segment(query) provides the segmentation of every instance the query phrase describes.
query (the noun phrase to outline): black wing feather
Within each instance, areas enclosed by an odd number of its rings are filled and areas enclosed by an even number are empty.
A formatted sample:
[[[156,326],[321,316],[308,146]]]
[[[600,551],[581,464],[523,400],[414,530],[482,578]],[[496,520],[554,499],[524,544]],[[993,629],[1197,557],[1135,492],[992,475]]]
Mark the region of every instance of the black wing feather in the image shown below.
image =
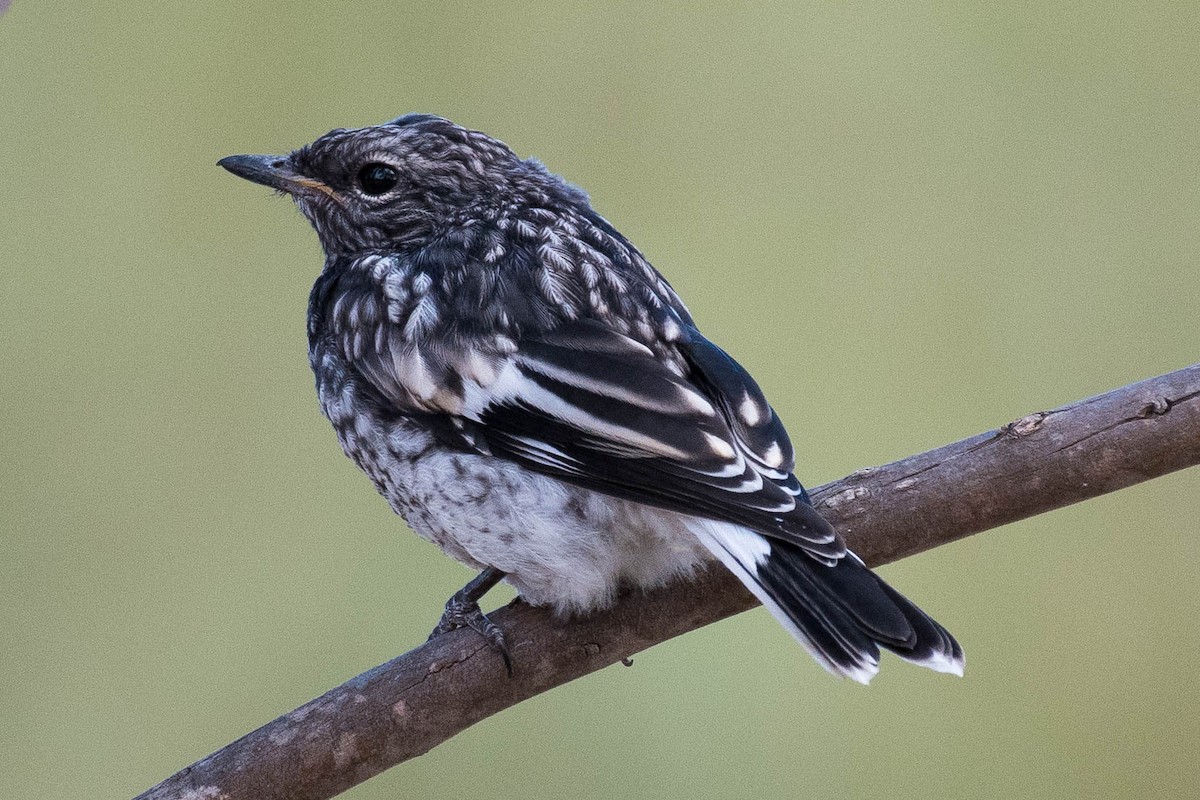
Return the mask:
[[[729,356],[692,329],[682,350],[686,365],[681,376],[645,346],[593,324],[578,324],[549,336],[523,339],[514,358],[527,391],[487,404],[473,421],[472,436],[487,443],[487,452],[517,461],[529,468],[590,489],[676,511],[732,522],[796,545],[822,562],[833,563],[845,553],[844,544],[826,521],[812,509],[791,469],[795,459],[785,430],[750,376]],[[578,409],[587,422],[562,412],[562,408]],[[617,437],[603,434],[612,428],[628,435]],[[696,400],[696,394],[708,401],[707,411]]]

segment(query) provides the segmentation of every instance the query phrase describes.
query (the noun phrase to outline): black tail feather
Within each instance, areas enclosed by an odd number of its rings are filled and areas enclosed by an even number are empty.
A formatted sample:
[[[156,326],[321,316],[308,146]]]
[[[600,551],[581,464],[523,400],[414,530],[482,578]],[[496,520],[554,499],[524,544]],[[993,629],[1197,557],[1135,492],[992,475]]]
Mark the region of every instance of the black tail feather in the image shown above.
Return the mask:
[[[827,667],[834,667],[835,671],[853,674],[862,670],[873,671],[879,660],[879,651],[874,641],[839,604],[829,602],[820,586],[806,572],[790,570],[778,559],[773,566],[770,561],[759,567],[759,578],[763,586],[787,616],[804,634],[809,645],[823,656]]]
[[[965,660],[963,649],[950,633],[914,604],[881,579],[871,573],[880,586],[906,618],[916,634],[914,643],[906,646],[883,645],[901,657],[918,664],[943,663],[950,665],[957,665],[959,674]]]
[[[768,607],[784,621],[827,669],[865,683],[877,672],[880,645],[907,660],[940,671],[962,674],[963,652],[952,636],[931,618],[875,575],[854,554],[848,554],[831,567],[818,563],[793,544],[771,540],[769,554],[750,575],[769,599]]]

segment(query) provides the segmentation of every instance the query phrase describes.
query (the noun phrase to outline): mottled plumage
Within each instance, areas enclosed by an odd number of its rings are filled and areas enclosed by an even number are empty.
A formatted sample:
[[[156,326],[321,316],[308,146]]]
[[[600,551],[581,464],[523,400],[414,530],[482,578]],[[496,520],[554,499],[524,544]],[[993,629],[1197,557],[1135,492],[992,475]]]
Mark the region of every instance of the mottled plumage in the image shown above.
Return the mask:
[[[794,473],[794,454],[785,429],[755,382],[739,364],[700,333],[680,298],[637,249],[592,209],[584,193],[488,136],[430,115],[410,115],[381,126],[332,132],[286,157],[237,156],[221,161],[232,172],[290,194],[317,231],[327,259],[310,297],[308,335],[320,403],[345,450],[416,532],[485,574],[454,599],[439,630],[469,623],[503,650],[503,637],[477,609],[477,598],[502,575],[530,602],[577,613],[604,607],[623,588],[653,587],[715,558],[734,572],[828,670],[865,682],[876,672],[880,646],[933,669],[961,673],[962,652],[949,634],[864,567],[810,503]]]

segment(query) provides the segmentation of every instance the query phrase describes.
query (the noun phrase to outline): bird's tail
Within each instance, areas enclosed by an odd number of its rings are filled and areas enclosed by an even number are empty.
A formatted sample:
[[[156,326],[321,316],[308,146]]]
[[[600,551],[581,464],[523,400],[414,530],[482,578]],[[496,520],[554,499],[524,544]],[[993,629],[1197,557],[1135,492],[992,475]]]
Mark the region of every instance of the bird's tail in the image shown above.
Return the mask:
[[[964,653],[956,641],[945,629],[873,573],[851,552],[830,567],[818,562],[792,544],[762,536],[740,525],[699,519],[692,527],[704,545],[746,585],[827,671],[866,684],[878,671],[880,646],[892,651],[905,660],[941,672],[963,675]]]

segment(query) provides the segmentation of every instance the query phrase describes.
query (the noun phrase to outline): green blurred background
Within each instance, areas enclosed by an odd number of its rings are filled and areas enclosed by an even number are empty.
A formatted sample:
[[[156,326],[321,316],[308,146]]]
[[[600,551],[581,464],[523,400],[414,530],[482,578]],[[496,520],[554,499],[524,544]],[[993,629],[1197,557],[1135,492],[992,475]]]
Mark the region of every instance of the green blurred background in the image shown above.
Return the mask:
[[[574,6],[560,3],[55,3],[18,0],[0,20],[0,236],[3,270],[0,402],[8,414],[0,478],[0,720],[0,798],[127,797],[343,680],[420,642],[467,571],[409,533],[341,452],[317,409],[305,355],[304,305],[321,258],[314,235],[290,204],[213,166],[227,153],[286,151],[330,130],[427,110],[488,131],[590,190],[595,204],[666,272],[707,331],[754,371],[793,432],[804,478],[813,485],[1198,360],[1200,12],[1196,4],[791,4]],[[1200,795],[1200,602],[1196,594],[1200,474],[1194,470],[941,548],[882,570],[959,636],[970,658],[963,681],[890,662],[870,689],[830,679],[760,610],[692,634],[490,719],[423,757],[352,789],[346,797],[609,797],[1174,798]]]

